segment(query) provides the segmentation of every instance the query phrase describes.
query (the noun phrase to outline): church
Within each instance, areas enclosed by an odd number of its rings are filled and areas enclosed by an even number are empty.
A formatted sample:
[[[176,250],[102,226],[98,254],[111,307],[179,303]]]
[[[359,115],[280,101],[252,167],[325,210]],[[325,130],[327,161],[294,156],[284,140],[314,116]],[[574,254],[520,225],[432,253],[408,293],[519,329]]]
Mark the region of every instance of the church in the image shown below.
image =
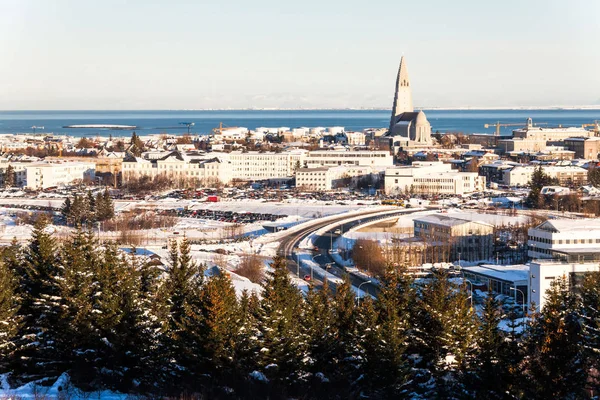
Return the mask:
[[[431,126],[424,112],[422,111],[415,111],[413,107],[412,94],[405,58],[402,57],[400,63],[397,76],[393,105],[388,133],[384,134],[382,139],[386,138],[391,142],[390,146],[396,153],[396,149],[406,147],[426,147],[432,145],[431,130]]]

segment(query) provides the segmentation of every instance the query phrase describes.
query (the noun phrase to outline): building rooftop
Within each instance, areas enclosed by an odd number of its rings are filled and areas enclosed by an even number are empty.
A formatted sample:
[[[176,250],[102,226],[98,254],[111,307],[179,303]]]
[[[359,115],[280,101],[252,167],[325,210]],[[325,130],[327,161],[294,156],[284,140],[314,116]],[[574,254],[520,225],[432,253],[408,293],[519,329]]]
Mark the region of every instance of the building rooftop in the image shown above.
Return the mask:
[[[555,219],[546,221],[533,229],[537,229],[555,233],[562,232],[572,232],[583,231],[600,230],[600,219],[579,219],[575,220],[562,218],[564,219]]]
[[[414,222],[423,222],[446,226],[457,226],[462,225],[468,223],[474,223],[483,225],[493,227],[493,225],[485,222],[480,221],[457,218],[445,215],[434,214],[432,215],[428,215],[414,219]]]
[[[528,281],[529,275],[529,265],[517,264],[519,265],[485,265],[466,267],[462,268],[464,271],[491,278],[508,282]]]

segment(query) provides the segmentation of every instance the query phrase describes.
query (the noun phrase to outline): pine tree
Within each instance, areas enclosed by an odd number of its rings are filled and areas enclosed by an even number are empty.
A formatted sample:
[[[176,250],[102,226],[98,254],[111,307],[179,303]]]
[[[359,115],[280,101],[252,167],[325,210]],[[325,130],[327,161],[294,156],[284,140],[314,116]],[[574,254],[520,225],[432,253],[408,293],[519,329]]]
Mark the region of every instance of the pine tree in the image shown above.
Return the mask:
[[[86,197],[86,216],[87,221],[92,222],[96,220],[95,218],[97,210],[97,205],[96,200],[92,193],[88,189]]]
[[[7,372],[8,365],[7,360],[14,350],[16,345],[15,340],[21,324],[21,319],[18,313],[20,302],[17,281],[13,271],[10,267],[3,262],[0,262],[0,371]]]
[[[411,281],[405,271],[392,268],[388,268],[382,282],[381,290],[375,304],[378,316],[377,324],[374,328],[376,335],[376,345],[375,352],[378,362],[375,369],[369,377],[382,391],[386,397],[395,397],[406,396],[406,385],[409,380],[409,367],[406,352],[408,341],[408,331],[410,324],[410,317],[408,313],[411,307],[411,303],[414,296],[414,292],[411,287]]]
[[[173,240],[170,245],[171,265],[168,272],[168,279],[165,287],[169,304],[168,328],[166,334],[167,342],[166,346],[169,362],[168,368],[180,378],[178,385],[189,390],[198,389],[198,383],[194,377],[202,374],[198,371],[202,358],[201,351],[203,344],[197,333],[202,319],[200,296],[200,290],[203,280],[203,272],[201,267],[191,261],[189,243],[185,237],[180,246]]]
[[[422,357],[421,366],[431,373],[437,384],[436,390],[440,396],[447,396],[448,392],[458,390],[451,387],[456,381],[456,375],[468,351],[474,346],[476,335],[476,325],[473,311],[469,305],[466,287],[452,282],[444,271],[435,271],[432,275],[430,282],[423,287],[419,301],[415,318],[417,324],[417,331],[415,336],[414,351],[419,352]],[[427,390],[431,389],[427,384]]]
[[[15,180],[16,182],[15,175],[15,171],[13,166],[9,164],[7,168],[6,169],[4,179],[4,185],[6,188],[10,188],[15,186]]]
[[[68,223],[71,213],[71,207],[72,205],[70,197],[67,197],[64,202],[61,208],[61,214],[67,223]]]
[[[596,375],[600,364],[600,272],[593,272],[585,275],[581,290],[581,305],[578,313],[581,321],[583,347],[586,372],[588,376],[588,384],[596,393],[600,393],[600,378]]]
[[[239,309],[235,290],[227,272],[222,270],[220,273],[211,277],[201,288],[201,305],[200,309],[202,313],[200,329],[196,333],[198,337],[198,341],[202,343],[203,369],[210,372],[212,382],[226,384],[234,375],[234,368],[236,364],[235,355],[235,345],[239,330]]]
[[[110,195],[106,189],[103,193],[97,193],[95,202],[96,206],[96,220],[101,221],[105,221],[110,219],[114,217],[114,205],[110,196]]]
[[[152,330],[147,327],[148,322],[144,319],[152,317],[142,294],[141,268],[134,262],[130,262],[121,255],[115,244],[107,244],[103,250],[95,269],[96,283],[94,323],[98,333],[97,358],[94,364],[98,374],[105,386],[121,391],[128,392],[135,389],[137,384],[147,386],[144,376],[152,376],[155,371],[148,362],[148,354],[153,351],[152,346],[155,339]]]
[[[511,384],[514,380],[511,371],[517,361],[510,355],[511,347],[506,336],[499,328],[503,313],[500,303],[495,299],[494,294],[490,292],[484,303],[479,325],[476,348],[468,355],[466,370],[463,379],[467,393],[474,398],[503,399],[510,390]]]
[[[64,366],[60,352],[56,345],[56,341],[60,327],[59,313],[60,309],[60,282],[61,269],[57,253],[57,247],[51,236],[46,230],[48,221],[44,218],[39,218],[35,223],[30,242],[24,251],[23,265],[17,271],[22,300],[19,316],[23,321],[16,343],[16,348],[10,360],[11,369],[14,373],[10,376],[17,384],[43,378],[53,379],[63,372]]]
[[[330,378],[334,386],[341,387],[347,387],[358,378],[356,372],[360,364],[359,357],[359,345],[357,325],[358,314],[355,295],[348,277],[346,277],[342,283],[337,285],[332,305],[333,318],[332,323],[332,330],[335,335],[331,352],[332,356],[332,360],[336,365],[336,374]]]
[[[526,369],[529,381],[524,394],[528,398],[548,398],[572,399],[583,398],[586,376],[583,360],[580,327],[576,312],[578,308],[576,296],[570,291],[569,284],[564,276],[553,281],[550,288],[546,293],[546,303],[538,318],[533,321],[527,340],[527,347],[528,357],[526,361]]]
[[[275,257],[271,266],[273,272],[265,281],[258,322],[258,331],[256,355],[257,370],[265,375],[274,390],[282,390],[293,387],[302,373],[304,355],[303,344],[300,337],[301,329],[299,322],[301,320],[303,299],[297,287],[293,285],[289,277],[285,258]]]
[[[63,263],[63,272],[59,282],[61,305],[59,317],[61,329],[56,340],[57,345],[72,370],[71,375],[72,380],[81,387],[88,389],[93,388],[86,385],[93,383],[96,376],[95,367],[99,340],[94,322],[95,312],[99,312],[95,306],[95,294],[98,290],[94,272],[94,268],[98,261],[96,246],[92,233],[79,228],[65,243],[61,250]]]
[[[234,347],[235,354],[234,359],[236,363],[235,371],[238,375],[238,380],[244,379],[252,371],[251,368],[253,364],[255,355],[254,353],[255,343],[254,343],[257,333],[257,319],[260,308],[260,301],[254,291],[250,294],[244,289],[239,301],[238,323],[239,327]]]
[[[307,369],[313,376],[312,383],[313,391],[325,394],[327,389],[327,385],[336,372],[336,364],[334,363],[332,351],[335,343],[335,335],[332,324],[334,315],[330,305],[333,299],[326,279],[321,290],[315,290],[311,285],[306,297],[306,305],[302,324],[305,329],[307,345]]]

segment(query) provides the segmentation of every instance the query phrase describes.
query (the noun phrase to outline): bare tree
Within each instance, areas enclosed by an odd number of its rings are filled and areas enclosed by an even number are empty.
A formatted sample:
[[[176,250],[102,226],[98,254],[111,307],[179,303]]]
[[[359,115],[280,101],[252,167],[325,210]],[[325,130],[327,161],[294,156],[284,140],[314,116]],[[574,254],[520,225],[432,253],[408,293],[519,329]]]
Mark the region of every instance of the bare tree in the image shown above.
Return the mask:
[[[255,254],[246,254],[242,256],[241,261],[239,267],[235,271],[236,274],[243,276],[247,278],[254,283],[260,283],[264,278],[264,272],[263,263],[261,257]]]

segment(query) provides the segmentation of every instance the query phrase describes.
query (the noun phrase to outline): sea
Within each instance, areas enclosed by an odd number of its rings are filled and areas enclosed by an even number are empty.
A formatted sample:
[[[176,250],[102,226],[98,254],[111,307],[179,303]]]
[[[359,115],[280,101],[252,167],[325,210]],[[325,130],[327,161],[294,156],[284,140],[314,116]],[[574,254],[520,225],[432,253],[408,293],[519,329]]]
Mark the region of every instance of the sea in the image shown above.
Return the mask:
[[[348,131],[358,131],[368,128],[387,128],[389,123],[390,110],[182,110],[88,111],[0,111],[0,133],[32,133],[66,135],[77,137],[112,136],[130,136],[134,130],[140,135],[164,133],[177,135],[187,133],[189,123],[193,123],[189,130],[193,134],[208,134],[222,123],[224,127],[245,127],[249,129],[260,127],[323,127],[342,126]],[[550,127],[557,126],[578,126],[600,120],[600,110],[584,109],[568,109],[456,110],[424,109],[434,132],[461,132],[467,134],[494,134],[495,127],[484,128],[485,124],[503,123],[524,125],[527,118],[532,118],[534,122]],[[129,129],[91,128],[67,128],[71,125],[123,125],[136,127]],[[507,135],[520,126],[501,127],[500,134]]]

